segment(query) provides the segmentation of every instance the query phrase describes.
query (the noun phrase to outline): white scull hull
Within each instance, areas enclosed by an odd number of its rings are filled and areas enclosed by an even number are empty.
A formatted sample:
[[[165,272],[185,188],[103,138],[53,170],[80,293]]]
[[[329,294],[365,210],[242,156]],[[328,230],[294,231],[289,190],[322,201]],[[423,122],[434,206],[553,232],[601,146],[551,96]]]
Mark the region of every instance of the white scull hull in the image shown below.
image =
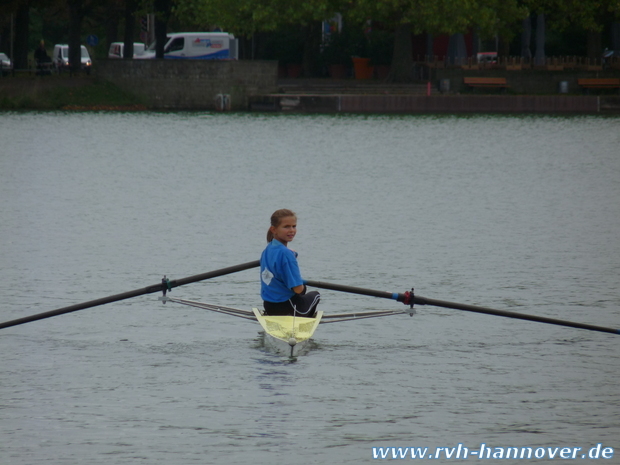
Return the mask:
[[[262,332],[263,342],[263,346],[272,353],[286,357],[295,358],[308,352],[310,348],[309,349],[310,340],[301,341],[293,345],[291,345],[287,342],[277,338],[264,331]]]

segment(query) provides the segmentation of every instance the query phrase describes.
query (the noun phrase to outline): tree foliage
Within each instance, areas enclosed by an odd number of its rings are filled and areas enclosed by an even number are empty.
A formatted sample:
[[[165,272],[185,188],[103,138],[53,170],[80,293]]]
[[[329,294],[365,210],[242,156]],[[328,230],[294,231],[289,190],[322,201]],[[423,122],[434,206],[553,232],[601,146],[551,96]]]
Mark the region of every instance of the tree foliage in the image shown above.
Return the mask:
[[[362,36],[371,19],[373,32],[377,23],[394,41],[392,66],[406,65],[411,56],[410,34],[427,33],[431,35],[463,33],[474,31],[483,39],[500,36],[504,40],[509,40],[521,31],[523,19],[533,14],[544,13],[550,30],[565,31],[577,28],[592,34],[598,34],[613,21],[620,21],[620,0],[315,0],[13,0],[4,0],[0,5],[0,30],[3,50],[7,49],[7,33],[11,17],[15,28],[14,60],[17,66],[25,66],[34,38],[29,36],[29,22],[33,16],[64,25],[63,40],[71,44],[71,61],[75,62],[79,52],[79,45],[91,31],[96,30],[107,38],[106,45],[119,39],[119,31],[124,30],[123,38],[127,44],[137,33],[132,27],[137,15],[156,12],[160,37],[165,37],[165,28],[169,20],[173,30],[212,30],[217,27],[241,37],[252,37],[261,32],[282,30],[282,28],[296,29],[304,39],[303,57],[305,61],[319,54],[321,33],[321,21],[331,19],[337,12],[343,15],[345,27]],[[368,46],[372,41],[372,34],[365,37]],[[36,31],[36,41],[44,37]]]
[[[327,19],[334,15],[341,6],[341,2],[334,0],[309,0],[305,1],[273,0],[177,0],[176,5],[173,10],[175,15],[181,20],[199,24],[217,26],[234,34],[248,36],[260,31],[273,31],[284,25],[293,24],[303,27],[313,22]]]
[[[549,20],[551,27],[560,30],[565,30],[571,27],[576,27],[588,31],[601,31],[604,25],[613,21],[620,21],[620,0],[525,0],[525,5],[534,13],[544,13]]]
[[[425,32],[432,34],[445,34],[464,33],[472,28],[476,28],[483,34],[490,36],[497,33],[499,28],[503,28],[514,23],[527,16],[527,9],[516,0],[385,0],[378,2],[371,0],[357,0],[348,14],[360,20],[371,18],[386,25],[390,25],[394,30],[403,25],[410,25],[412,32],[418,34]]]

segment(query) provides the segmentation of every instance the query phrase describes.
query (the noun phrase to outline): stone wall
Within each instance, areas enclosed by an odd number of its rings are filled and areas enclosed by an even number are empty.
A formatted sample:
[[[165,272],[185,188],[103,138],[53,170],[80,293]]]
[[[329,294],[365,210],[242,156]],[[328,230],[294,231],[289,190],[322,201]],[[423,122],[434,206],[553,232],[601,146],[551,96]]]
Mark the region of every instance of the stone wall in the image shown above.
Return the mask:
[[[259,95],[250,99],[250,111],[275,111],[313,113],[363,113],[386,114],[396,113],[407,114],[434,114],[438,113],[459,114],[486,113],[541,114],[620,114],[620,97],[587,96],[573,95],[477,95],[435,94],[431,96],[409,95],[289,95]]]
[[[153,109],[168,110],[214,110],[223,101],[217,95],[227,95],[231,97],[223,103],[233,110],[247,110],[249,96],[273,93],[277,88],[277,61],[243,61],[187,60],[100,60],[93,71],[97,78],[111,82],[126,91],[141,98],[146,105]]]

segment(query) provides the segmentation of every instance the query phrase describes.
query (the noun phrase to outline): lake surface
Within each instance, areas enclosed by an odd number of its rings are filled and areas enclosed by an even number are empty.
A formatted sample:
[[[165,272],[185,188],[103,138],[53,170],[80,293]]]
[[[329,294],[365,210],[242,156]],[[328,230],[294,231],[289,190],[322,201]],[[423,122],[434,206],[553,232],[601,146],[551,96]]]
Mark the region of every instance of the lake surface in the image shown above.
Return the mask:
[[[422,296],[620,329],[620,118],[528,116],[328,116],[188,113],[0,113],[0,322],[157,284],[164,275],[176,279],[259,259],[272,211],[289,207],[298,213],[298,235],[293,243],[305,278],[399,293],[413,288]],[[578,457],[600,444],[614,449],[616,455],[603,463],[620,463],[620,339],[614,335],[433,307],[417,307],[418,314],[319,326],[313,350],[293,363],[261,349],[258,324],[175,304],[162,305],[154,294],[0,330],[0,464],[172,464],[371,463],[373,447],[499,447],[582,447]],[[173,296],[247,309],[260,304],[257,269],[173,289]],[[323,290],[321,307],[326,313],[403,307],[392,301]],[[453,463],[441,455],[433,463]]]

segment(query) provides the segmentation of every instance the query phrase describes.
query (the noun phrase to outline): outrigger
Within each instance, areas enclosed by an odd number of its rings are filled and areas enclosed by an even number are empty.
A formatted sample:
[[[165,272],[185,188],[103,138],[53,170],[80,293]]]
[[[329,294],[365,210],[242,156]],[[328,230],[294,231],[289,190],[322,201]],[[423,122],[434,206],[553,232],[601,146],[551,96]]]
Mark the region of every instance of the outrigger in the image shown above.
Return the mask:
[[[262,334],[264,346],[277,354],[293,358],[306,353],[309,349],[310,342],[319,324],[349,321],[361,319],[407,314],[412,315],[416,313],[412,306],[409,310],[391,310],[336,314],[325,315],[323,311],[318,311],[315,317],[311,318],[295,316],[273,316],[265,315],[263,310],[254,307],[251,311],[182,299],[172,298],[168,296],[163,296],[158,299],[163,302],[171,302],[208,310],[248,320],[257,321],[261,326],[263,330]]]
[[[406,314],[415,315],[414,305],[427,305],[556,325],[620,335],[620,329],[592,325],[483,307],[431,299],[415,295],[413,289],[404,293],[394,293],[309,280],[305,281],[306,286],[395,300],[409,306],[409,310],[385,310],[327,315],[320,311],[315,318],[305,318],[293,316],[266,316],[259,309],[245,310],[172,298],[167,296],[167,292],[176,287],[257,267],[261,264],[257,260],[173,281],[168,280],[165,276],[161,283],[127,292],[1,323],[0,329],[11,327],[80,310],[157,292],[163,292],[162,301],[179,303],[259,322],[265,333],[265,345],[273,348],[279,353],[292,357],[304,353],[316,329],[319,324]]]

